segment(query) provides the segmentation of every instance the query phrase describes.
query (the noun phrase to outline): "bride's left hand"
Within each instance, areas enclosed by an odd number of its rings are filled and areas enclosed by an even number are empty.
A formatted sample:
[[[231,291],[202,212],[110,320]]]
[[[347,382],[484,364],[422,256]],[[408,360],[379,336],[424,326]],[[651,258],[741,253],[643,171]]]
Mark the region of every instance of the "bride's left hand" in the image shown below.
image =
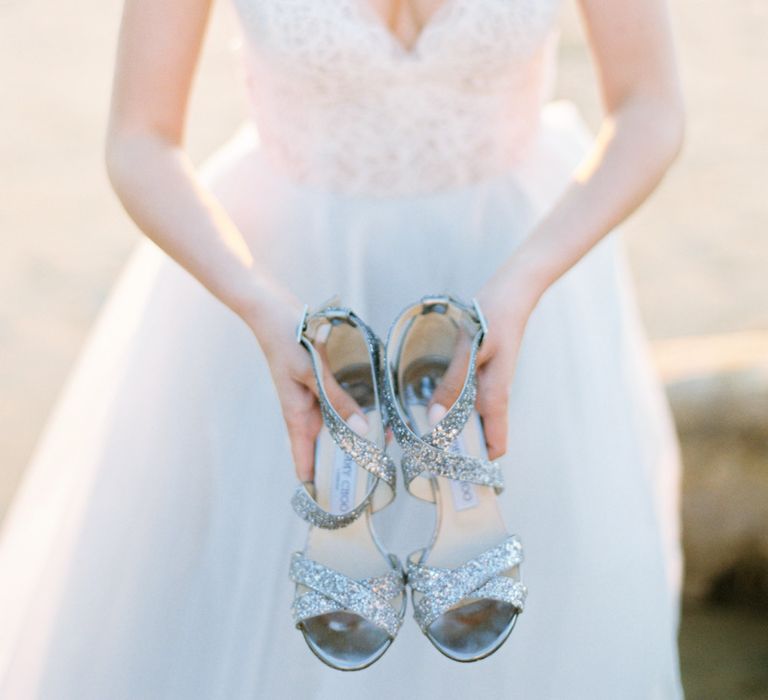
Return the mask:
[[[502,456],[507,450],[509,396],[520,346],[533,303],[527,299],[527,295],[510,293],[510,285],[506,279],[490,280],[475,297],[487,321],[488,331],[479,348],[476,360],[477,370],[477,409],[482,419],[489,459],[494,460]],[[466,375],[472,338],[464,334],[455,350],[453,359],[435,391],[430,404],[429,416],[433,425],[442,417],[459,395]]]

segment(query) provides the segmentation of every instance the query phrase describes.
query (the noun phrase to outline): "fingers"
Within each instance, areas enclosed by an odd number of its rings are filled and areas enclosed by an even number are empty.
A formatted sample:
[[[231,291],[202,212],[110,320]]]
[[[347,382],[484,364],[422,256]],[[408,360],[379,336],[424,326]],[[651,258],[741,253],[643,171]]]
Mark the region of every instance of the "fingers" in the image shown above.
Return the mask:
[[[478,387],[477,408],[482,419],[489,459],[494,460],[506,453],[507,447],[509,396],[510,379],[506,370],[500,362],[491,360],[478,371]]]
[[[308,387],[296,384],[296,389],[284,396],[284,407],[283,411],[296,473],[300,481],[313,481],[315,466],[314,462],[316,442],[323,425],[322,415],[315,395]],[[367,434],[369,425],[358,404],[341,387],[332,376],[331,381],[326,384],[326,390],[333,405],[354,431],[363,436]]]
[[[493,460],[502,456],[506,451],[507,447],[509,388],[511,380],[510,374],[500,358],[491,350],[489,360],[478,352],[477,362],[478,366],[477,375],[478,392],[477,397],[477,409],[482,419],[489,459]],[[428,417],[432,426],[439,422],[458,397],[462,389],[468,368],[472,339],[463,334],[457,344],[451,362],[436,389],[430,402]]]
[[[471,339],[463,333],[459,339],[454,350],[453,356],[444,374],[440,380],[429,403],[429,421],[434,425],[442,418],[459,396],[465,380],[469,362],[471,343]]]
[[[299,480],[305,482],[314,480],[314,461],[316,440],[322,426],[322,418],[314,395],[305,387],[294,383],[294,388],[285,388],[282,395],[284,420],[286,425],[296,474]]]
[[[325,341],[316,343],[316,348],[322,360],[323,383],[327,397],[333,407],[355,432],[363,436],[368,433],[369,423],[361,407],[350,394],[345,391],[330,371],[327,358]],[[307,369],[302,380],[315,396],[319,398],[319,393],[315,376],[310,364],[307,362]]]
[[[339,414],[349,425],[354,431],[363,436],[367,434],[369,426],[368,421],[362,409],[352,396],[345,391],[330,372],[326,371],[324,374],[323,383],[330,402]]]
[[[314,460],[317,439],[323,426],[323,420],[317,398],[318,390],[315,375],[307,357],[304,366],[278,388],[292,453],[296,473],[299,480],[304,482],[313,481],[315,470]],[[369,423],[358,403],[342,387],[326,367],[324,362],[323,384],[329,400],[339,414],[355,432],[363,436],[368,433]]]

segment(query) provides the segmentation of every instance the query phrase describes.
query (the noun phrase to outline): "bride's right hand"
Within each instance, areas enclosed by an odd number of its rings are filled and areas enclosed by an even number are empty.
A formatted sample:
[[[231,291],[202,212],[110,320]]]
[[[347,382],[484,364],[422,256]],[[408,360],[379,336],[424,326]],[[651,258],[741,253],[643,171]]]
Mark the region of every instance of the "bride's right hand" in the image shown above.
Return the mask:
[[[269,304],[269,310],[260,314],[258,323],[249,323],[266,357],[279,399],[288,434],[297,478],[304,482],[313,481],[315,444],[323,422],[317,396],[317,386],[309,354],[296,340],[296,333],[302,310],[295,299],[283,296],[278,302]],[[323,383],[331,403],[344,420],[358,433],[366,433],[368,424],[360,405],[339,385],[324,362],[323,367]]]

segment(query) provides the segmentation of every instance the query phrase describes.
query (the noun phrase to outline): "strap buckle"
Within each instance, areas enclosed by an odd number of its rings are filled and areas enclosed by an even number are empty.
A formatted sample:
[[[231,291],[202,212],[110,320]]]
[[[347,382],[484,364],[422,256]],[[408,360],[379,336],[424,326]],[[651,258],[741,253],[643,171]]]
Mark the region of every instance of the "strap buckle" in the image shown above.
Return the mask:
[[[296,342],[301,345],[302,341],[302,338],[307,328],[309,312],[309,305],[305,303],[303,307],[302,313],[299,322],[297,326],[296,337]]]
[[[310,317],[324,318],[333,323],[338,323],[344,321],[348,321],[350,316],[354,316],[348,310],[340,307],[340,298],[337,293],[321,304],[314,310],[310,309],[309,304],[304,304],[296,333],[296,342],[302,344],[302,336],[308,331],[310,323]]]
[[[482,341],[488,332],[488,326],[486,318],[482,311],[478,301],[474,296],[472,299],[472,305],[474,310],[477,317],[477,321],[480,327],[481,336],[480,341]]]

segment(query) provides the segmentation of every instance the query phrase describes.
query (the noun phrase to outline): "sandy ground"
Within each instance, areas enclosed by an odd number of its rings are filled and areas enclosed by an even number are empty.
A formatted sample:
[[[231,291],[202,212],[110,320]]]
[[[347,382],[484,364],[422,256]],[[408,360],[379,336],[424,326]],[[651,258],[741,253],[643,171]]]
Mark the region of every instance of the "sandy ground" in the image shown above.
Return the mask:
[[[122,211],[105,178],[101,153],[121,0],[80,0],[76,3],[58,3],[51,0],[1,0],[0,5],[0,327],[0,514],[4,512],[48,413],[90,325],[138,233]],[[671,0],[689,106],[687,150],[654,197],[626,225],[639,296],[651,337],[768,328],[768,241],[768,194],[764,170],[768,161],[768,95],[763,84],[768,71],[768,4],[763,0]],[[193,98],[189,128],[189,149],[197,163],[225,139],[245,115],[245,93],[232,45],[237,33],[228,3],[219,3],[215,12]],[[715,627],[705,615],[689,615],[683,630],[690,697],[768,697],[768,680],[735,678],[728,692],[707,693],[719,667],[703,642]],[[600,116],[591,65],[573,11],[569,11],[563,35],[559,94],[575,99],[594,126]],[[749,628],[730,621],[733,631]]]

